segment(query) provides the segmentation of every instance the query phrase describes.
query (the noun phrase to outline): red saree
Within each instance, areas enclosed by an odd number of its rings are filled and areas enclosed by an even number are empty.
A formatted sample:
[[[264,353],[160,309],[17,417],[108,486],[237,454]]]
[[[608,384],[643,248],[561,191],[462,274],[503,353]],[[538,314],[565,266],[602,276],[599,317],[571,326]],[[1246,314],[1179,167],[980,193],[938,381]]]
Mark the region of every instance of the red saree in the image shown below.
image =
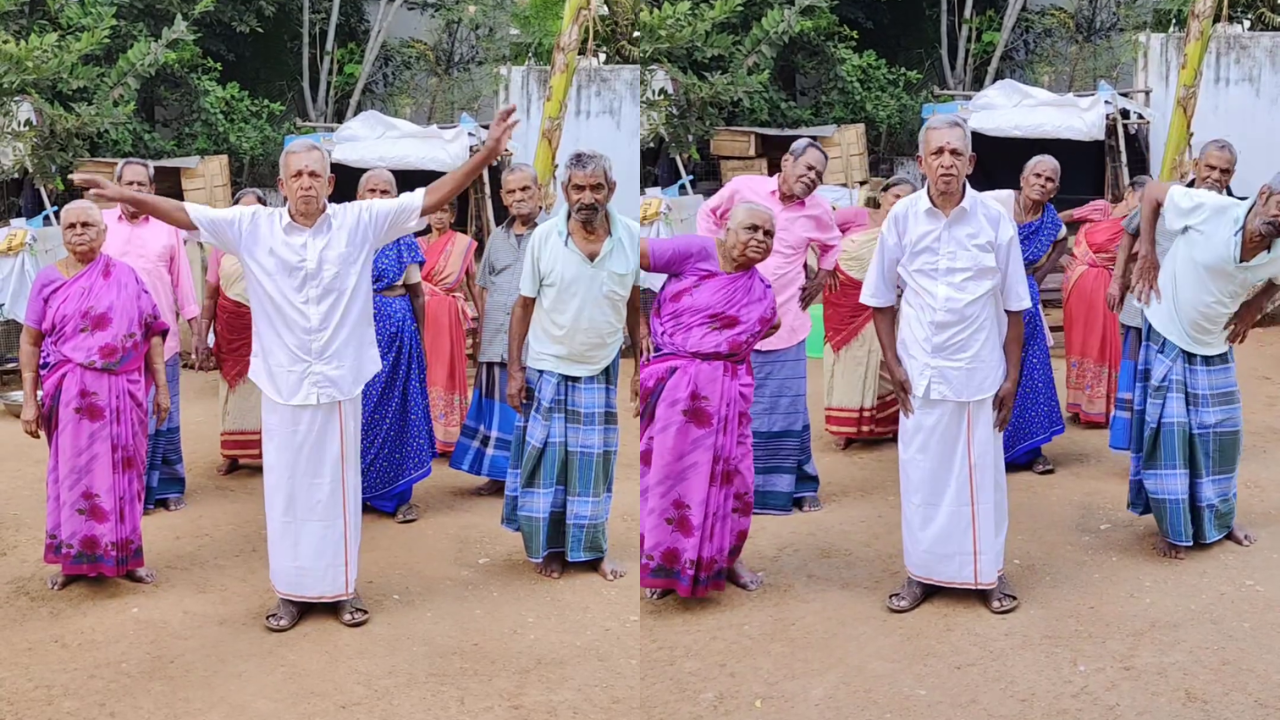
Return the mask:
[[[1106,307],[1106,293],[1111,281],[1119,244],[1124,234],[1122,217],[1082,225],[1075,240],[1073,255],[1064,260],[1065,275],[1063,284],[1067,403],[1067,414],[1077,415],[1082,425],[1106,426],[1114,405],[1122,347],[1118,316]]]
[[[425,295],[424,350],[427,363],[427,379],[429,402],[438,452],[442,454],[452,453],[468,410],[466,343],[466,332],[473,322],[463,294],[463,287],[467,274],[473,271],[476,242],[467,236],[451,230],[434,240],[427,236],[417,238],[425,258],[422,275]]]

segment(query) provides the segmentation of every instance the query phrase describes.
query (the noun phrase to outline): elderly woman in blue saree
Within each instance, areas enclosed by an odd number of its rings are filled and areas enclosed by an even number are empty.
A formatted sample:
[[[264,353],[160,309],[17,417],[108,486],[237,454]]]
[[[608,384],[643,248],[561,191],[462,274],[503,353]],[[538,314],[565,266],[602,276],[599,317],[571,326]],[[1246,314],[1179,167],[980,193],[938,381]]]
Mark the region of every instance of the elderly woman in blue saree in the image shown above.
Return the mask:
[[[1012,417],[1003,437],[1006,466],[1015,469],[1030,468],[1035,474],[1050,474],[1055,467],[1042,450],[1053,438],[1066,432],[1058,398],[1049,351],[1051,340],[1041,307],[1040,286],[1059,264],[1066,249],[1066,227],[1051,202],[1058,189],[1061,171],[1059,162],[1050,155],[1039,155],[1028,161],[1023,170],[1019,189],[991,191],[983,194],[1003,207],[1014,218],[1019,230],[1019,238],[1033,306],[1024,313],[1024,338],[1021,373]]]
[[[420,275],[424,257],[415,237],[409,234],[381,247],[375,255],[372,270],[375,332],[383,368],[366,384],[362,396],[362,428],[361,443],[362,493],[364,504],[379,512],[392,515],[396,523],[411,523],[419,518],[418,507],[412,503],[413,486],[430,475],[436,447],[426,387],[426,364],[421,332],[425,313],[425,296]],[[374,169],[363,175],[358,187],[358,199],[396,198],[396,179],[385,169]]]

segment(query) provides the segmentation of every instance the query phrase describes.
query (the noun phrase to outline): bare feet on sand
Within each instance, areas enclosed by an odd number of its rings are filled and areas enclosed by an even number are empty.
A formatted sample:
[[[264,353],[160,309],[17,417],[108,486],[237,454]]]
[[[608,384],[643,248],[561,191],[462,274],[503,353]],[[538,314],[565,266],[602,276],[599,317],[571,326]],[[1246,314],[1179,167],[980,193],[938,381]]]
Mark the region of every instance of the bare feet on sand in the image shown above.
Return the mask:
[[[163,507],[166,511],[175,512],[184,509],[187,505],[186,500],[181,496],[162,499],[157,503],[158,507]]]
[[[239,470],[241,466],[239,460],[235,458],[227,458],[218,467],[216,471],[218,475],[225,476],[233,473]]]
[[[489,480],[472,489],[471,494],[478,496],[489,496],[495,494],[502,493],[506,487],[503,481]]]
[[[50,575],[47,581],[48,588],[55,591],[59,591],[84,577],[81,575],[65,575],[59,572]]]
[[[156,579],[156,572],[148,567],[144,567],[128,571],[124,577],[133,582],[141,584],[150,584],[154,583]]]
[[[795,501],[795,506],[799,511],[803,513],[820,511],[823,507],[821,501],[816,495],[797,498]]]
[[[1239,525],[1235,525],[1225,538],[1243,547],[1249,547],[1257,542],[1257,537],[1252,533]]]
[[[836,450],[841,451],[846,450],[854,444],[854,440],[851,438],[841,437],[837,437],[833,443]]]
[[[1155,546],[1156,553],[1161,557],[1178,560],[1185,559],[1186,556],[1184,547],[1173,544],[1163,538],[1159,538]]]
[[[764,584],[764,580],[762,576],[749,570],[742,560],[737,560],[728,573],[728,581],[732,584],[748,592],[753,592],[761,588]]]
[[[558,579],[562,577],[565,565],[565,560],[563,552],[552,552],[544,556],[543,560],[535,565],[535,571],[542,576],[554,579]]]
[[[597,572],[606,580],[611,582],[626,576],[626,571],[623,565],[609,557],[606,557],[596,562],[595,567]]]
[[[675,591],[671,589],[660,589],[650,588],[644,590],[644,598],[651,601],[661,600],[675,593]]]

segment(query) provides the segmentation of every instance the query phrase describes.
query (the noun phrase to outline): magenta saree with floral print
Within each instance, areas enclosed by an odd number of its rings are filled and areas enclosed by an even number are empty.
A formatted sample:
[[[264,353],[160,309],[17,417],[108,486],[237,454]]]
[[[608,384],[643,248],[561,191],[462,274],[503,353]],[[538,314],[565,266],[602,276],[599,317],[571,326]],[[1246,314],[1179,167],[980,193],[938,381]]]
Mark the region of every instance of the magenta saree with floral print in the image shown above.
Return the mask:
[[[669,276],[657,299],[650,322],[656,354],[640,374],[641,438],[641,585],[645,588],[673,590],[684,597],[700,597],[725,588],[729,570],[739,557],[749,531],[753,507],[754,474],[750,410],[754,388],[749,362],[751,349],[763,338],[776,319],[776,303],[770,283],[754,268],[728,275],[720,270],[714,239],[694,235],[649,241],[650,270]]]
[[[168,326],[159,319],[158,308],[134,270],[103,254],[71,279],[64,278],[56,266],[44,267],[33,285],[25,324],[43,333],[39,371],[43,394],[42,423],[50,448],[47,477],[46,563],[60,565],[63,574],[117,577],[144,566],[141,532],[147,451],[149,381],[143,372],[150,338],[167,336]]]

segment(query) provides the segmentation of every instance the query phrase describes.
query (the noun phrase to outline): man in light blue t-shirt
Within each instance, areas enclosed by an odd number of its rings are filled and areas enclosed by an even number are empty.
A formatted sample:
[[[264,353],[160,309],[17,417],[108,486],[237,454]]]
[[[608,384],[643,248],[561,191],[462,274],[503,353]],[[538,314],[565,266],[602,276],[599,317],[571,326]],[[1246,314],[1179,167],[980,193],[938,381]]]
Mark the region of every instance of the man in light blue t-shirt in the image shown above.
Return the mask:
[[[1143,197],[1141,231],[1133,280],[1133,294],[1146,309],[1143,341],[1138,360],[1132,434],[1129,509],[1138,515],[1154,514],[1161,536],[1156,552],[1165,557],[1183,559],[1186,547],[1227,538],[1245,547],[1253,544],[1254,536],[1236,524],[1237,475],[1243,437],[1243,416],[1231,345],[1242,343],[1280,288],[1280,180],[1279,173],[1248,203],[1208,191],[1164,184],[1148,185]],[[1158,219],[1177,236],[1162,263],[1157,257],[1155,231]]]

